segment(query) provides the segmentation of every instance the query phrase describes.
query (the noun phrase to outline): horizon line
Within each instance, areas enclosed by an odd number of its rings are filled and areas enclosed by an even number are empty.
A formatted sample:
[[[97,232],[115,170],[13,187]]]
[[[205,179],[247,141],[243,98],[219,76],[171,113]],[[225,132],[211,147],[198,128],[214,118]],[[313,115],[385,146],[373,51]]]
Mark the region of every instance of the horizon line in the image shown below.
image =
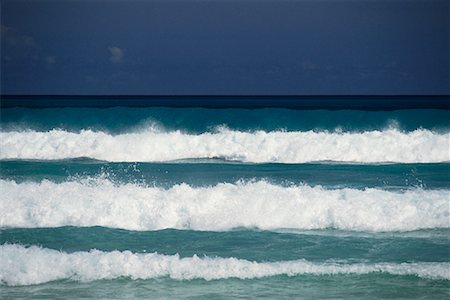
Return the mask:
[[[120,107],[140,107],[209,108],[217,109],[226,108],[241,108],[248,109],[271,108],[281,108],[305,110],[312,109],[343,110],[343,109],[370,110],[427,109],[450,109],[450,95],[444,95],[59,95],[53,94],[51,95],[0,95],[0,108],[7,108],[17,107],[36,108],[85,107],[97,108]]]

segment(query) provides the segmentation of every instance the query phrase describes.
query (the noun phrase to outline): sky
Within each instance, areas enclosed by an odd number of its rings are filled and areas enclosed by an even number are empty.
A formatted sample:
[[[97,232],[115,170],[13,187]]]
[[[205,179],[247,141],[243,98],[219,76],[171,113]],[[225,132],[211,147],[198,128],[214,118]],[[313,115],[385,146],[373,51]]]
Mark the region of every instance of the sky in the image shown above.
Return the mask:
[[[450,81],[449,1],[377,0],[298,0],[282,1],[231,0],[95,1],[1,0],[1,67],[0,94],[123,95],[404,95],[449,94]]]

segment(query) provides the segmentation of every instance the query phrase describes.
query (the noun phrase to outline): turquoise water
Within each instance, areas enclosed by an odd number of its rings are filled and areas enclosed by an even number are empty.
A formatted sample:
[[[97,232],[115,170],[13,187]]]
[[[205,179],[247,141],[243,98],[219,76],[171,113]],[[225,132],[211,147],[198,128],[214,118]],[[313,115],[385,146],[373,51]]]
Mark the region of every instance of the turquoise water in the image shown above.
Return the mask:
[[[38,245],[46,248],[57,249],[67,252],[88,251],[92,248],[104,251],[118,250],[122,251],[129,250],[136,253],[155,252],[167,255],[174,255],[178,253],[181,257],[190,257],[194,255],[214,257],[225,257],[230,256],[258,262],[273,261],[294,260],[303,258],[309,261],[322,262],[332,259],[359,262],[367,261],[374,262],[446,262],[450,257],[448,246],[450,239],[448,229],[423,230],[406,233],[360,233],[330,230],[285,232],[281,230],[276,232],[241,229],[223,232],[194,231],[169,229],[156,231],[131,231],[100,227],[60,227],[54,228],[19,229],[3,229],[1,243],[16,243],[24,245]]]
[[[347,110],[330,111],[326,110],[315,110],[307,111],[276,108],[256,109],[245,109],[165,108],[137,108],[117,107],[100,109],[88,108],[49,108],[45,109],[13,108],[4,109],[0,111],[3,130],[25,129],[46,130],[57,128],[75,131],[83,129],[93,129],[116,133],[142,130],[149,126],[158,126],[168,130],[182,130],[193,133],[199,133],[213,130],[219,126],[225,126],[231,129],[240,130],[262,130],[271,131],[281,129],[295,131],[320,130],[332,130],[339,129],[347,131],[358,131],[382,129],[393,127],[409,131],[420,128],[449,131],[449,111],[432,109],[385,111],[369,111]]]
[[[67,108],[38,109],[8,108],[1,110],[0,181],[0,298],[89,298],[112,299],[133,298],[170,299],[177,298],[210,299],[248,298],[289,299],[338,298],[342,299],[417,298],[448,299],[450,293],[450,208],[449,119],[447,110],[400,110],[387,112],[268,109],[127,108]]]
[[[277,276],[260,279],[250,279],[246,280],[232,279],[213,281],[196,280],[188,281],[177,281],[163,278],[151,280],[133,280],[121,279],[76,283],[68,281],[58,281],[47,284],[28,287],[4,288],[0,293],[5,297],[17,298],[28,297],[41,299],[50,298],[84,298],[107,299],[120,299],[127,298],[140,299],[144,298],[165,299],[181,298],[186,299],[230,299],[243,297],[253,299],[313,299],[322,298],[359,299],[363,298],[368,299],[393,298],[404,299],[447,299],[449,286],[447,281],[422,279],[411,276],[402,277],[378,274],[373,275],[355,276],[350,275],[340,276],[301,276],[295,277]]]
[[[450,165],[446,163],[414,164],[398,164],[364,165],[328,163],[314,164],[254,164],[228,163],[220,160],[180,162],[176,163],[111,163],[82,159],[80,160],[48,161],[11,161],[5,160],[1,162],[2,170],[1,179],[12,179],[17,182],[33,181],[38,182],[46,179],[56,182],[104,177],[118,183],[134,183],[169,188],[174,185],[184,183],[194,186],[210,186],[225,182],[252,181],[265,180],[277,185],[304,184],[325,186],[331,188],[348,187],[352,188],[381,187],[386,190],[414,188],[433,189],[450,189],[450,183],[447,179],[450,169]]]

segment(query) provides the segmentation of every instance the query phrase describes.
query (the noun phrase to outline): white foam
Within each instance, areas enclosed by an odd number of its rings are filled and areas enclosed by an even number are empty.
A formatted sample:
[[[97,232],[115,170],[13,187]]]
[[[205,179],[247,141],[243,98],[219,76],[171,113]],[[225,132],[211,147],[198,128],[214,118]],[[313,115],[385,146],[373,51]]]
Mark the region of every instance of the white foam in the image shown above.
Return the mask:
[[[234,258],[225,258],[193,257],[181,258],[177,255],[163,255],[155,253],[138,254],[127,251],[121,252],[117,251],[105,252],[94,250],[87,252],[66,253],[54,250],[41,248],[34,246],[26,248],[21,245],[0,245],[0,283],[8,285],[23,285],[40,284],[56,280],[67,279],[79,281],[107,280],[122,277],[134,279],[147,279],[163,277],[167,277],[178,280],[187,280],[198,279],[213,280],[231,278],[247,279],[281,275],[293,276],[305,274],[311,275],[366,274],[379,272],[397,275],[411,275],[420,277],[450,280],[450,263],[377,263],[373,264],[365,263],[356,263],[350,264],[329,262],[317,263],[302,260],[275,262],[256,262]]]
[[[319,186],[313,187],[302,185],[285,187],[271,184],[264,181],[253,182],[223,183],[208,187],[192,187],[186,184],[176,185],[168,189],[130,184],[116,185],[106,179],[98,179],[57,183],[48,181],[37,183],[27,182],[18,184],[14,181],[0,180],[0,189],[2,193],[0,200],[0,227],[53,227],[69,225],[78,226],[101,226],[134,230],[156,230],[168,228],[200,230],[226,230],[241,227],[271,230],[287,228],[302,230],[332,228],[357,231],[407,231],[430,228],[450,228],[450,190],[428,190],[418,189],[396,192],[369,188],[362,190],[348,188],[328,190]]]
[[[450,160],[449,145],[450,133],[438,133],[421,129],[406,133],[395,129],[357,133],[345,132],[318,132],[310,131],[302,132],[266,131],[244,132],[222,129],[216,132],[196,135],[188,134],[179,131],[161,132],[153,130],[116,135],[88,130],[83,130],[77,133],[54,129],[47,132],[25,131],[0,132],[0,159],[62,159],[84,157],[109,161],[135,161],[150,162],[197,158],[213,158],[218,157],[227,159],[261,163],[265,162],[298,163],[320,161],[362,162],[366,163],[387,162],[413,163],[446,162]]]

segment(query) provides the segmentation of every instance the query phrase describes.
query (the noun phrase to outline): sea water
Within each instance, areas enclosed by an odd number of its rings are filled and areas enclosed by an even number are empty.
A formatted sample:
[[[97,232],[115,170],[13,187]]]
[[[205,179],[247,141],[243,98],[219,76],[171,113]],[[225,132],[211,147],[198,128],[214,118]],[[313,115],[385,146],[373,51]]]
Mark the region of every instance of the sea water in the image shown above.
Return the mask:
[[[2,108],[1,113],[0,154],[0,298],[191,298],[195,299],[260,298],[281,299],[304,298],[420,298],[447,299],[450,292],[450,123],[448,110],[398,110],[394,111],[255,109],[145,108]]]

